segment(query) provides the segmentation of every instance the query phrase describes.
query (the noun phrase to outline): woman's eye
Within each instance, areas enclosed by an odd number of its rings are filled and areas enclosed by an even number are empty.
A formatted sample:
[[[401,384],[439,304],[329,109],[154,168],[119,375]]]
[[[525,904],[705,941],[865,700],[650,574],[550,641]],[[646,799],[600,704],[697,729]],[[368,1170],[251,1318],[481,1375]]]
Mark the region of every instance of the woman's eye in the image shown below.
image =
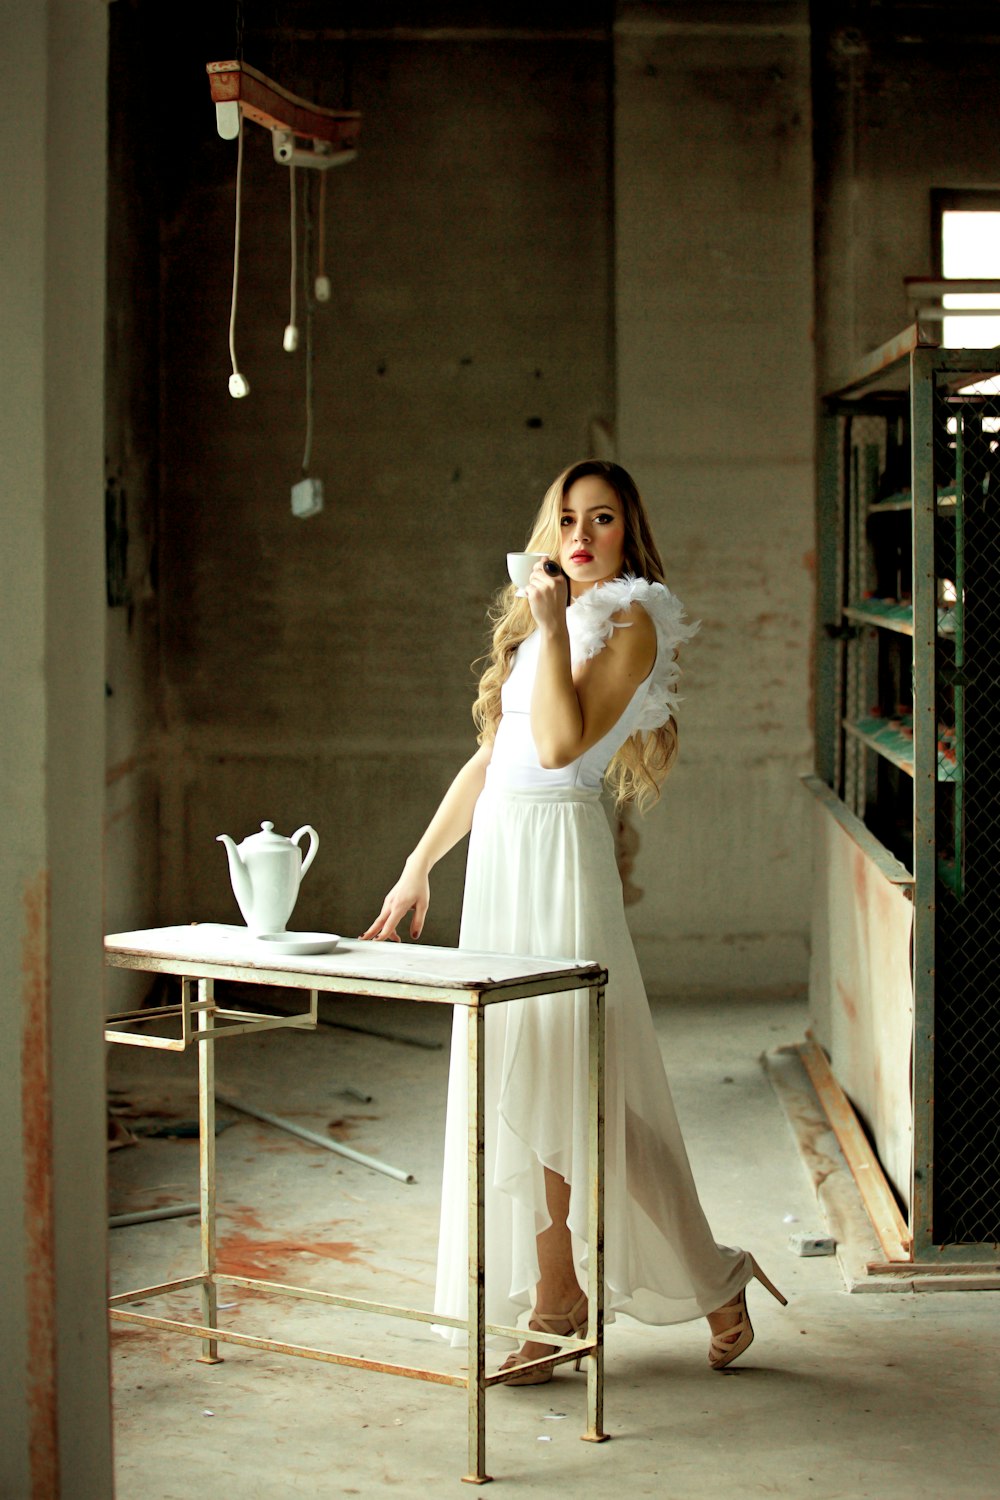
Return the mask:
[[[606,525],[611,523],[615,518],[610,514],[601,514],[596,517],[596,520],[601,524]]]
[[[572,524],[572,517],[567,515],[561,517],[560,525],[564,527]]]

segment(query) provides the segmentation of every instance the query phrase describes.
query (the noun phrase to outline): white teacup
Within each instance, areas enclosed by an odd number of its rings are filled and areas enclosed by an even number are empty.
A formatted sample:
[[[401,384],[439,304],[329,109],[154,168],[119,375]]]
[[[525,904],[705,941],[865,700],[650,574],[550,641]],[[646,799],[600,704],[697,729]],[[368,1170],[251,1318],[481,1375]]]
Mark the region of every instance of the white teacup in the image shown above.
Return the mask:
[[[535,564],[544,561],[547,554],[523,552],[509,552],[507,556],[507,566],[510,579],[514,583],[517,597],[526,597],[526,587]]]

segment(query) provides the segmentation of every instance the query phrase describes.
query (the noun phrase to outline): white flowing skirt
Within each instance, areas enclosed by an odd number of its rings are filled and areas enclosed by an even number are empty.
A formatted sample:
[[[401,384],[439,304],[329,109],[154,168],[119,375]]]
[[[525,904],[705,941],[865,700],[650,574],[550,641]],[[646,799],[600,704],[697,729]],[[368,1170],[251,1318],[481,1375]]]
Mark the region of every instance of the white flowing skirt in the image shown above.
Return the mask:
[[[752,1275],[750,1256],[715,1243],[698,1199],[626,921],[610,829],[597,793],[578,789],[494,790],[488,786],[477,802],[469,846],[460,946],[468,949],[600,962],[610,972],[606,996],[606,1307],[654,1325],[700,1317],[733,1297]],[[580,990],[488,1007],[486,1018],[486,1318],[511,1327],[532,1304],[539,1275],[536,1236],[549,1225],[543,1170],[546,1166],[570,1183],[569,1220],[578,1275],[585,1286],[588,1179],[588,994]],[[449,1080],[435,1312],[464,1318],[468,1303],[467,1033],[465,1012],[456,1009]],[[457,1346],[465,1334],[440,1329]]]

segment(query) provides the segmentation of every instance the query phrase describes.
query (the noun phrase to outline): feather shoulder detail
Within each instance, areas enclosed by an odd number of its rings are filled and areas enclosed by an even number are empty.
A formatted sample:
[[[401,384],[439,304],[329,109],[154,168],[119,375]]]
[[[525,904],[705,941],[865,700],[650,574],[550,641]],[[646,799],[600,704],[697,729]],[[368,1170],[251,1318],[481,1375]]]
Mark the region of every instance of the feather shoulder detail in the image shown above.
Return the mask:
[[[657,639],[657,658],[647,683],[647,691],[636,730],[644,733],[659,727],[673,717],[680,699],[676,689],[681,675],[675,655],[680,646],[691,640],[700,628],[700,622],[687,622],[684,604],[665,585],[628,575],[590,589],[574,601],[567,613],[572,660],[576,662],[591,659],[603,649],[615,629],[629,628],[630,622],[612,618],[636,604],[640,605],[653,621]]]

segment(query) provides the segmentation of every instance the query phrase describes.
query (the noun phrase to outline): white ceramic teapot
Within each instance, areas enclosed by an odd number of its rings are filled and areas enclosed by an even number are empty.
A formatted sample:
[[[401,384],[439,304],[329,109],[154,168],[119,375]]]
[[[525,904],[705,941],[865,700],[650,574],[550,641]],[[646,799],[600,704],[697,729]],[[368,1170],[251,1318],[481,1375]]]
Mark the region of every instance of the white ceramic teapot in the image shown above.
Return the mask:
[[[264,821],[260,832],[246,838],[238,847],[228,834],[217,837],[226,846],[233,889],[241,912],[251,933],[284,932],[296,901],[301,880],[315,857],[319,841],[316,831],[309,824],[300,828],[289,838],[274,834],[272,822]],[[309,846],[304,858],[298,841],[308,833]]]

